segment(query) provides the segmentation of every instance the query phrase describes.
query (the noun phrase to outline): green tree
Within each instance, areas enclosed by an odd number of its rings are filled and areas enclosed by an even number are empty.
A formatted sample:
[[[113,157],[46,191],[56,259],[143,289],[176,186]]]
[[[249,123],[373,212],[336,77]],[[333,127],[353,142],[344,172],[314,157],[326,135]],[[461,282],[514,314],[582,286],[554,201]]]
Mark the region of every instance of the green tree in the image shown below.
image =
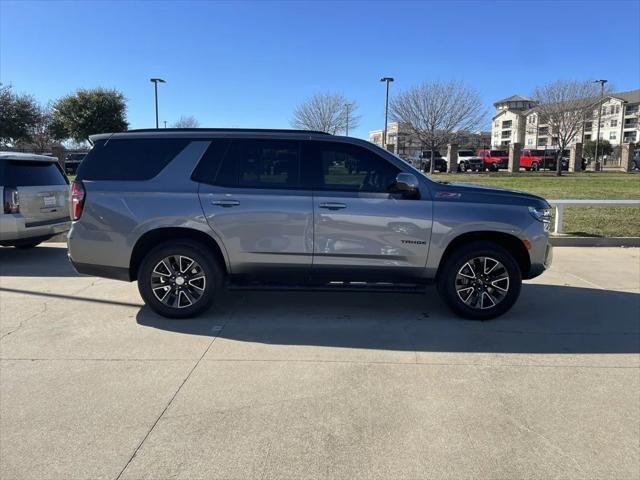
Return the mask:
[[[84,142],[92,134],[111,132],[118,132],[126,130],[128,126],[126,119],[126,101],[124,95],[116,90],[98,88],[90,90],[81,89],[70,95],[63,97],[53,104],[51,131],[54,137],[60,140],[72,139],[77,142]]]
[[[33,96],[16,94],[10,85],[4,85],[0,84],[0,144],[5,145],[12,145],[18,142],[30,140],[34,128],[39,118],[39,107]]]
[[[595,154],[596,142],[593,140],[589,140],[584,143],[583,150],[583,156],[591,159],[595,158]],[[600,140],[598,148],[599,152],[599,157],[602,157],[604,155],[611,155],[613,152],[613,148],[608,140]]]

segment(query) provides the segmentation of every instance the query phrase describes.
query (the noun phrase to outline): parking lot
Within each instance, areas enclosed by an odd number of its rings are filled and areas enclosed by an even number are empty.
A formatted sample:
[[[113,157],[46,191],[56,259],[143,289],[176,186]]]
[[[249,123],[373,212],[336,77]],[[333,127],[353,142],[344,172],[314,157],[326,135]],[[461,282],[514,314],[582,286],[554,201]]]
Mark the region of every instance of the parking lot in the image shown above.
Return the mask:
[[[29,251],[0,248],[0,475],[1,479],[334,478],[636,478],[640,477],[640,253],[637,249],[557,248],[553,269],[523,287],[522,297],[510,313],[492,322],[463,321],[451,315],[431,289],[426,295],[323,292],[228,291],[221,295],[217,307],[198,320],[168,321],[143,308],[135,284],[77,275],[67,262],[64,244],[52,244]]]

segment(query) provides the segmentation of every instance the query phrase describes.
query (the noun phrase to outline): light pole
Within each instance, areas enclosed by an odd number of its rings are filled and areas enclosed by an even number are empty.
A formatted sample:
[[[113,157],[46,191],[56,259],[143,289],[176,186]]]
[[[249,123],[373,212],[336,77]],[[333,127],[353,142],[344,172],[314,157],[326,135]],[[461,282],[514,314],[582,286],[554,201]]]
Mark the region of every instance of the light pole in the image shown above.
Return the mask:
[[[601,87],[601,91],[600,100],[598,104],[598,121],[596,141],[595,150],[595,168],[597,168],[598,157],[599,141],[600,129],[601,125],[602,106],[602,102],[604,95],[604,85],[609,80],[603,79],[595,80],[594,83],[600,83]]]
[[[166,81],[160,78],[151,78],[150,80],[153,84],[154,82],[155,100],[155,111],[156,125],[156,129],[160,128],[159,127],[158,108],[158,83],[166,83]]]
[[[379,80],[382,82],[386,82],[386,89],[385,112],[385,123],[383,135],[383,147],[386,151],[387,145],[387,138],[388,116],[388,111],[389,89],[389,84],[395,80],[391,77],[384,77]]]

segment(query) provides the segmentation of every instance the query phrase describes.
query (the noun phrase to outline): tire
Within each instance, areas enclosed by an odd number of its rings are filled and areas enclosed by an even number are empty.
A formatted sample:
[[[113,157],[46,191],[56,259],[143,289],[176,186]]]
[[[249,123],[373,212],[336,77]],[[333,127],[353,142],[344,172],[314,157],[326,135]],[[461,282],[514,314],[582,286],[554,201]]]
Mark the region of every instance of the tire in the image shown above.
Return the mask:
[[[438,290],[441,296],[450,309],[460,316],[471,320],[486,320],[498,317],[508,311],[514,304],[519,296],[522,282],[522,275],[519,267],[513,256],[505,249],[499,245],[488,241],[477,241],[459,247],[447,257],[438,275],[437,284]],[[477,273],[478,268],[495,272],[485,281],[478,274],[478,280],[474,280],[468,275],[472,272]],[[481,262],[475,261],[479,258],[486,258],[483,268]],[[480,282],[476,286],[473,282]]]
[[[25,243],[21,243],[14,245],[15,248],[20,249],[29,249],[34,248],[43,242],[39,241],[36,241],[38,242]]]
[[[465,173],[467,171],[467,167],[465,163],[464,162],[460,164],[459,163],[458,170],[461,173]]]
[[[140,294],[147,305],[159,315],[170,318],[188,318],[196,316],[208,310],[212,304],[216,294],[221,288],[224,276],[224,271],[210,251],[200,243],[188,240],[178,240],[164,243],[154,248],[143,258],[138,271],[138,286]],[[192,267],[189,261],[193,261],[196,266]],[[177,266],[180,261],[182,266]],[[203,282],[200,277],[205,277]]]
[[[497,172],[498,170],[497,164],[493,163],[492,163],[489,168],[489,170],[493,172]]]
[[[539,171],[540,168],[538,163],[537,162],[533,162],[531,166],[531,171]]]

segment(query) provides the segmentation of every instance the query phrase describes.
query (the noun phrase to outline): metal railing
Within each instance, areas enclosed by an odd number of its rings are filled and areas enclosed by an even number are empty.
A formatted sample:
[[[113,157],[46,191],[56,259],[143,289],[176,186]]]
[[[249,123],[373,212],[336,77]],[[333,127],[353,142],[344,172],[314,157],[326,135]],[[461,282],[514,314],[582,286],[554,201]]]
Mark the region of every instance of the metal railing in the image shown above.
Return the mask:
[[[565,200],[548,200],[550,205],[555,208],[554,230],[553,234],[559,234],[563,233],[563,214],[565,206],[640,206],[640,200],[627,199],[619,200],[605,200],[573,199],[569,199]]]

